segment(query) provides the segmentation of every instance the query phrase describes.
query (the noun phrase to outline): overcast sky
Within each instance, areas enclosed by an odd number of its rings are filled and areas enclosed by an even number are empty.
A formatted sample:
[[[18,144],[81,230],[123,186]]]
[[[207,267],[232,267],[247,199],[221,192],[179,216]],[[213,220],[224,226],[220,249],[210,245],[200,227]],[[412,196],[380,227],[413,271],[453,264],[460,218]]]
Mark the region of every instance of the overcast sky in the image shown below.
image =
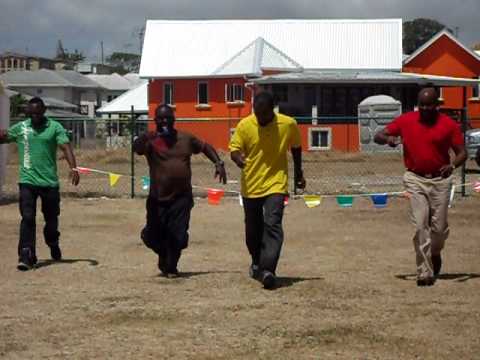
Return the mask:
[[[114,51],[139,52],[138,30],[144,25],[146,19],[223,19],[242,18],[246,19],[271,18],[401,18],[405,21],[420,17],[434,18],[452,29],[459,26],[459,39],[468,46],[480,41],[480,0],[303,0],[132,0],[0,0],[0,52],[8,50],[53,57],[58,39],[62,39],[64,47],[69,50],[78,49],[94,61],[100,58],[100,41],[103,40],[106,55]]]

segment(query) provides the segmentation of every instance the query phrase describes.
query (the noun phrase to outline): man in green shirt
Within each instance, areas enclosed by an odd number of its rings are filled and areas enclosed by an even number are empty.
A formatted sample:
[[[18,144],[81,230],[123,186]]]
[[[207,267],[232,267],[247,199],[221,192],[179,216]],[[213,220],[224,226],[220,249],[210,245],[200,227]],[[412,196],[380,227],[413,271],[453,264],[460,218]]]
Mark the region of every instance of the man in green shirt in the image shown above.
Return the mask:
[[[59,246],[58,217],[60,213],[60,198],[56,159],[57,146],[62,150],[71,170],[72,184],[76,186],[79,182],[79,174],[76,170],[76,161],[70,145],[70,141],[62,125],[50,118],[44,116],[46,108],[42,100],[36,97],[29,101],[27,111],[30,117],[12,126],[7,130],[0,130],[0,143],[17,143],[20,164],[19,173],[19,190],[20,194],[19,205],[22,218],[20,226],[20,236],[18,248],[19,262],[17,268],[23,272],[32,269],[37,262],[35,242],[36,226],[36,209],[37,197],[41,198],[42,204],[41,208],[45,221],[44,234],[45,240],[50,249],[52,259],[57,261],[61,260],[62,254]]]

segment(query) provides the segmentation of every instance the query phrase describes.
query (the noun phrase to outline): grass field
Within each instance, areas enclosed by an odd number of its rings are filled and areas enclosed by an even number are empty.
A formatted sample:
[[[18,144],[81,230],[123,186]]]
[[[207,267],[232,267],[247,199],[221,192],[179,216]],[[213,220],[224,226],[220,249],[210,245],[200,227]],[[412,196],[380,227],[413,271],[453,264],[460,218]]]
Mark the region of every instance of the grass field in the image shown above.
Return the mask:
[[[285,225],[286,239],[278,270],[282,287],[274,291],[263,290],[261,285],[247,276],[249,260],[244,243],[242,210],[234,199],[225,199],[220,206],[208,206],[205,199],[198,199],[192,214],[190,246],[180,261],[181,279],[166,279],[159,276],[155,256],[142,245],[138,235],[145,219],[144,200],[64,199],[62,203],[61,240],[65,261],[52,264],[41,235],[42,220],[38,218],[38,240],[39,268],[23,274],[15,270],[19,217],[16,203],[0,206],[0,272],[1,286],[0,309],[0,357],[7,359],[181,359],[185,358],[206,359],[473,359],[480,358],[480,224],[479,220],[480,197],[474,196],[457,202],[450,212],[451,235],[444,252],[444,269],[439,281],[432,288],[416,288],[414,276],[414,257],[405,199],[395,199],[383,210],[373,209],[366,199],[356,202],[353,209],[341,209],[329,198],[318,208],[307,209],[300,200],[291,202],[286,210]]]

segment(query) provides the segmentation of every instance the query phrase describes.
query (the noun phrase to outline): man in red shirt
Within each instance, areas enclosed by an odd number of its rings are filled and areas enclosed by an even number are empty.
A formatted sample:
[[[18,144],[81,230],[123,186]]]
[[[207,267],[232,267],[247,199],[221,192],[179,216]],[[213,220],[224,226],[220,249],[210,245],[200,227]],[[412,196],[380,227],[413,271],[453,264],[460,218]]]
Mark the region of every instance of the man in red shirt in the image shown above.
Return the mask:
[[[447,217],[449,194],[452,183],[452,174],[455,168],[459,167],[466,161],[467,155],[464,145],[464,138],[459,126],[454,120],[438,112],[438,96],[435,88],[426,88],[421,90],[418,96],[418,111],[411,112],[401,115],[376,134],[375,142],[382,145],[387,144],[392,147],[396,147],[399,143],[396,138],[401,137],[403,145],[404,160],[407,170],[404,176],[404,183],[410,199],[410,216],[416,230],[413,241],[416,254],[417,274],[417,286],[429,286],[433,285],[442,265],[441,252],[449,233]],[[450,150],[454,150],[455,156],[452,162],[450,156]]]

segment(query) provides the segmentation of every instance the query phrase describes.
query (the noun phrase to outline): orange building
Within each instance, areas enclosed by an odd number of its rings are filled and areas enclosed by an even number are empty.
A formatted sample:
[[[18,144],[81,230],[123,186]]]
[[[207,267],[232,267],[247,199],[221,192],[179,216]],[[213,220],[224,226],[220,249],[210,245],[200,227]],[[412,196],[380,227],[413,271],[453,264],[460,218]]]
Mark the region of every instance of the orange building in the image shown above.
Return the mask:
[[[375,95],[388,95],[401,102],[402,111],[413,111],[419,87],[429,83],[451,85],[451,79],[434,79],[428,71],[413,76],[402,73],[401,19],[381,19],[377,20],[276,20],[148,21],[139,76],[149,80],[148,91],[149,118],[153,118],[156,107],[164,102],[175,109],[178,128],[190,131],[220,149],[227,150],[230,137],[240,119],[252,113],[253,94],[262,90],[270,91],[274,95],[279,111],[296,118],[302,134],[302,148],[306,151],[333,151],[355,152],[360,150],[360,127],[358,123],[358,106],[365,98]],[[463,86],[472,82],[468,80],[456,84]],[[462,75],[470,78],[475,75],[469,73]]]
[[[407,72],[463,78],[479,79],[480,75],[480,57],[473,51],[464,45],[449,32],[447,30],[443,30],[418,49],[404,61],[403,71]],[[479,87],[478,86],[467,87],[465,96],[466,106],[468,110],[468,115],[471,127],[480,127],[480,100]],[[461,110],[464,106],[464,92],[463,88],[457,87],[450,87],[448,88],[440,88],[440,92],[443,108]]]

